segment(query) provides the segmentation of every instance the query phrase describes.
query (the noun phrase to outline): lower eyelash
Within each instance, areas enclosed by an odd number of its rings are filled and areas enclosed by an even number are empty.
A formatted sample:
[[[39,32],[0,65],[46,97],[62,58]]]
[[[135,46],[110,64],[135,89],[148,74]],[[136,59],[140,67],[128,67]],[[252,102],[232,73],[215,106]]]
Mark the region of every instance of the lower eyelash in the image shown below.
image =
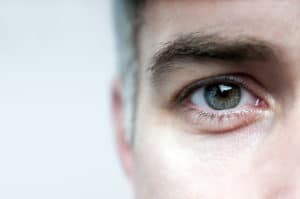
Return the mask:
[[[251,77],[246,74],[233,74],[229,75],[218,76],[196,81],[183,89],[175,93],[170,103],[170,109],[176,110],[181,119],[185,121],[189,130],[196,133],[216,133],[214,134],[230,132],[246,127],[255,123],[272,117],[274,112],[274,100],[268,93],[261,84]],[[202,107],[196,106],[191,102],[190,97],[195,90],[208,85],[218,83],[222,83],[224,82],[236,84],[244,88],[253,94],[253,96],[258,99],[252,103],[247,104],[241,107],[235,109],[220,111],[206,110]]]
[[[196,129],[203,131],[207,133],[222,133],[231,131],[236,130],[249,125],[260,119],[265,115],[267,111],[265,110],[250,108],[239,111],[229,111],[216,113],[212,113],[196,110],[192,108],[187,108],[184,112],[184,114],[192,125],[196,127]]]

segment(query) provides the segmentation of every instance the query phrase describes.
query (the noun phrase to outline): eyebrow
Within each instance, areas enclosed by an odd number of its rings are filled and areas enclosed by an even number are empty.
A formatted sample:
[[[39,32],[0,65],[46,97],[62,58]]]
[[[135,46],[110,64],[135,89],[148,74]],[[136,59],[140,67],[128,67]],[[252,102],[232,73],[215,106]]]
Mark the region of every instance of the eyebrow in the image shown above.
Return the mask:
[[[210,34],[202,35],[198,33],[192,33],[180,36],[174,40],[166,43],[156,52],[152,59],[152,63],[148,69],[151,73],[154,82],[162,77],[166,74],[178,69],[178,66],[175,66],[176,63],[180,63],[188,61],[218,61],[236,63],[255,61],[268,62],[273,62],[277,60],[276,52],[276,48],[268,42],[245,36],[239,36],[231,39],[219,36],[218,34]],[[180,68],[185,67],[189,66],[181,63]]]

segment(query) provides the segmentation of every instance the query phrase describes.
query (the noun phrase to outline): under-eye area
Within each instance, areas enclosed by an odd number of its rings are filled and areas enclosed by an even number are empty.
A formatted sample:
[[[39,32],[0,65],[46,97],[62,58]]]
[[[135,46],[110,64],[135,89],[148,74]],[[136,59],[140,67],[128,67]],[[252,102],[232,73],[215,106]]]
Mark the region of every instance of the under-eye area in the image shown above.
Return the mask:
[[[269,97],[266,91],[258,82],[248,75],[236,74],[224,75],[197,80],[183,87],[175,96],[172,103],[179,115],[189,124],[200,130],[201,132],[212,133],[220,133],[233,131],[245,127],[265,118],[271,111],[269,100]]]

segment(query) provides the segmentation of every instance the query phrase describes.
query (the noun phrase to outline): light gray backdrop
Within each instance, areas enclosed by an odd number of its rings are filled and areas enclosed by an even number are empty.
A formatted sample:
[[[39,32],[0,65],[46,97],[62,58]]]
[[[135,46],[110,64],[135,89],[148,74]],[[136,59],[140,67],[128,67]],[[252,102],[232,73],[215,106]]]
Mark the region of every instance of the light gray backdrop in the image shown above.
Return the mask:
[[[96,199],[129,199],[131,194],[128,183],[121,171],[115,150],[111,125],[109,94],[109,84],[114,73],[115,55],[110,4],[112,0],[0,0],[0,199],[7,199]]]

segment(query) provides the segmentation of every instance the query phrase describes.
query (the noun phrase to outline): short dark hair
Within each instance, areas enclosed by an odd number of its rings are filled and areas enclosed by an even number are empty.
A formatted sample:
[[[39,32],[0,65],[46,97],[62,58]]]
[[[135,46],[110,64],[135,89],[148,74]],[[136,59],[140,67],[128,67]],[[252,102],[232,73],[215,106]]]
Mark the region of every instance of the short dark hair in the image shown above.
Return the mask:
[[[124,51],[123,50],[124,46],[127,50],[130,45],[133,51],[136,47],[136,43],[139,26],[141,22],[142,18],[141,8],[145,1],[146,0],[114,0],[114,10],[115,28],[117,35],[118,46],[119,52],[119,56],[120,54],[122,58],[124,54],[128,52]],[[121,65],[127,64],[132,65],[129,63],[133,61],[134,60],[129,60],[123,61],[125,60],[121,59]]]
[[[125,120],[126,129],[128,132],[128,140],[132,140],[132,135],[134,130],[133,126],[135,119],[135,110],[136,102],[138,77],[137,48],[137,38],[138,32],[142,19],[142,7],[144,6],[145,0],[114,0],[114,11],[115,28],[117,39],[118,63],[118,69],[120,76],[122,80],[123,90],[123,99],[125,107]]]

